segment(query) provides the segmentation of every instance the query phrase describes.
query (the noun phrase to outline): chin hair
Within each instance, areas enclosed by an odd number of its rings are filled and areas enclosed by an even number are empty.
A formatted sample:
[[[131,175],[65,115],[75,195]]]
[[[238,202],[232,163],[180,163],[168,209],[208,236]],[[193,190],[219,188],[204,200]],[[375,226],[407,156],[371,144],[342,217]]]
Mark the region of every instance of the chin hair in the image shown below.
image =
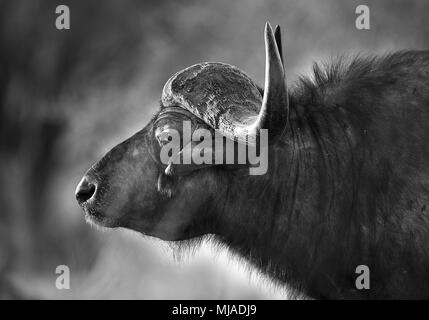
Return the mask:
[[[174,241],[168,241],[168,245],[172,252],[174,260],[178,262],[182,262],[188,259],[194,255],[200,248],[203,243],[208,242],[212,242],[215,236],[210,234],[200,236],[184,240]]]

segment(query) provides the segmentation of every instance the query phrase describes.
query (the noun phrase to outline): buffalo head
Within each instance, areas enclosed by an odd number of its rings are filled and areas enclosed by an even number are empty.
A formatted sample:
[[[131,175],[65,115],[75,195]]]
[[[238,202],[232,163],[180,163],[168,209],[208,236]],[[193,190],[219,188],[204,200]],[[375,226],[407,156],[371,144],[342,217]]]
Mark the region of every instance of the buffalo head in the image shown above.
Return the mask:
[[[202,129],[214,136],[219,135],[234,145],[256,146],[262,129],[267,130],[271,145],[281,135],[287,126],[288,116],[288,99],[280,43],[280,30],[273,31],[268,23],[265,30],[266,63],[265,86],[262,91],[249,77],[237,68],[230,65],[218,63],[201,63],[178,72],[168,80],[163,89],[160,110],[145,128],[112,149],[86,172],[76,189],[76,198],[90,222],[107,227],[123,227],[166,240],[178,240],[187,239],[209,233],[217,233],[222,224],[227,222],[221,217],[229,201],[240,201],[242,195],[251,192],[248,188],[259,189],[256,182],[263,177],[249,175],[249,161],[234,163],[197,163],[193,161],[178,163],[171,160],[178,157],[184,160],[186,150],[198,148],[196,141],[181,141],[170,153],[170,162],[164,162],[161,156],[163,149],[171,140],[171,131],[185,136],[185,123],[189,123],[192,135]],[[216,158],[219,150],[214,150],[214,141],[202,151]],[[245,211],[237,209],[234,213],[237,219],[247,219]],[[236,207],[244,209],[244,205]]]

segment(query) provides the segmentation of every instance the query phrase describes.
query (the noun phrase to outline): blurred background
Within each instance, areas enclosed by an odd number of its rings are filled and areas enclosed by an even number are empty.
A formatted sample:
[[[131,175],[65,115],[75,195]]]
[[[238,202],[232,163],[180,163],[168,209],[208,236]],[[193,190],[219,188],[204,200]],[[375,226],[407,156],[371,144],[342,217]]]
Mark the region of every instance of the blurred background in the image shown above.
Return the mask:
[[[86,169],[112,147],[143,127],[157,109],[162,86],[174,72],[201,61],[220,61],[238,66],[259,83],[263,85],[264,63],[263,29],[265,21],[282,25],[284,53],[289,83],[301,74],[308,75],[313,60],[324,60],[341,54],[366,53],[381,53],[404,48],[429,49],[428,0],[404,1],[284,0],[192,1],[128,0],[80,1],[0,0],[0,299],[46,298],[61,299],[101,299],[118,298],[161,299],[288,299],[287,291],[278,287],[227,253],[206,243],[194,253],[180,258],[163,242],[125,230],[102,232],[87,225],[74,197],[74,189]],[[55,29],[55,8],[62,3],[70,7],[71,30]],[[356,30],[355,25],[355,9],[361,3],[370,7],[370,30]],[[71,290],[57,290],[55,268],[59,265],[68,265],[71,272]]]

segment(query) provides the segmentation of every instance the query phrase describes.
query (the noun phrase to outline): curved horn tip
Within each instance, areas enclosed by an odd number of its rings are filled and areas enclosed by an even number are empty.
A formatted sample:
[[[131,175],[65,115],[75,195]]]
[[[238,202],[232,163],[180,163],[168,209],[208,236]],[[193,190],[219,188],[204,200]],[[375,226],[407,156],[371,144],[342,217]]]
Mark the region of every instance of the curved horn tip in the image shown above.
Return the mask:
[[[277,25],[274,31],[274,35],[279,53],[280,57],[282,61],[282,63],[284,63],[283,58],[281,35],[281,32],[280,27],[281,26]]]
[[[275,73],[279,71],[283,72],[283,65],[282,61],[281,50],[278,46],[275,36],[271,27],[267,21],[265,31],[265,38],[266,60],[266,72],[270,73],[271,72]],[[272,71],[268,70],[272,69]]]
[[[267,21],[265,24],[265,29],[264,31],[265,35],[269,34],[270,30],[273,35],[273,30],[270,23]]]
[[[276,37],[277,44],[279,44],[279,40],[281,40],[281,29],[279,25],[278,24],[275,28],[274,33],[275,39]]]

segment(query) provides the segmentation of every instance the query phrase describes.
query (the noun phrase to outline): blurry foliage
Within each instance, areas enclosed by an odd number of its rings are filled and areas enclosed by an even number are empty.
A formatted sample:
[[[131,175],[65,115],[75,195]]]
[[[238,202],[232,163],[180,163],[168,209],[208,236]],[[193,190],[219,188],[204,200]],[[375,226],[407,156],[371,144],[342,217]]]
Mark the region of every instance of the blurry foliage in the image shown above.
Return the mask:
[[[129,4],[115,1],[105,2],[101,7],[99,2],[65,2],[73,8],[73,29],[63,34],[54,28],[55,8],[58,3],[54,1],[2,1],[0,9],[0,71],[0,132],[1,172],[1,242],[0,253],[2,274],[18,269],[35,271],[54,270],[53,260],[68,262],[71,247],[80,241],[80,247],[89,260],[95,253],[95,243],[89,230],[82,224],[69,228],[57,229],[52,217],[56,213],[47,210],[49,202],[56,196],[55,191],[48,188],[52,180],[64,168],[63,163],[68,154],[58,153],[58,146],[64,134],[72,124],[65,109],[69,105],[58,103],[69,90],[76,92],[86,92],[89,87],[105,85],[113,77],[115,86],[124,86],[135,74],[135,62],[143,44],[138,11],[128,12]],[[145,10],[151,10],[151,2],[145,2]],[[81,104],[80,109],[85,112],[86,106]],[[124,15],[130,16],[134,14],[130,19],[124,19]],[[76,208],[63,208],[66,212]],[[0,290],[8,290],[3,285]]]
[[[91,272],[88,281],[73,297],[108,297],[117,292],[113,297],[158,298],[203,297],[207,298],[252,297],[263,296],[237,284],[221,288],[207,277],[216,267],[203,262],[196,274],[192,268],[181,274],[173,264],[159,268],[156,262],[148,265],[146,258],[161,262],[159,250],[149,250],[150,241],[143,247],[120,237],[112,239],[92,230],[85,224],[73,196],[74,187],[87,167],[112,145],[143,126],[156,107],[162,86],[171,74],[189,65],[202,61],[222,61],[238,66],[262,84],[264,68],[263,27],[266,20],[282,25],[288,76],[292,81],[298,72],[308,72],[312,58],[326,58],[346,52],[370,51],[375,52],[406,48],[427,48],[429,40],[428,2],[424,0],[407,1],[393,0],[365,1],[371,10],[371,31],[359,31],[354,28],[355,8],[361,1],[321,0],[306,0],[172,1],[108,0],[104,1],[0,0],[0,298],[24,298],[30,295],[10,282],[11,274],[46,277],[51,281],[56,264],[69,264],[73,271]],[[59,31],[55,28],[55,6],[65,4],[71,8],[71,30]],[[141,285],[134,296],[125,288],[115,291],[122,284],[135,285],[134,276],[150,281]],[[128,247],[139,259],[118,254]],[[106,286],[98,291],[90,288],[95,281]],[[220,275],[216,281],[229,281],[232,276]],[[114,284],[103,283],[111,280],[110,273],[115,273]],[[52,297],[59,293],[53,292],[44,295]],[[192,285],[193,281],[199,281],[198,287]],[[119,261],[116,269],[113,260]],[[234,288],[241,288],[233,295]]]

